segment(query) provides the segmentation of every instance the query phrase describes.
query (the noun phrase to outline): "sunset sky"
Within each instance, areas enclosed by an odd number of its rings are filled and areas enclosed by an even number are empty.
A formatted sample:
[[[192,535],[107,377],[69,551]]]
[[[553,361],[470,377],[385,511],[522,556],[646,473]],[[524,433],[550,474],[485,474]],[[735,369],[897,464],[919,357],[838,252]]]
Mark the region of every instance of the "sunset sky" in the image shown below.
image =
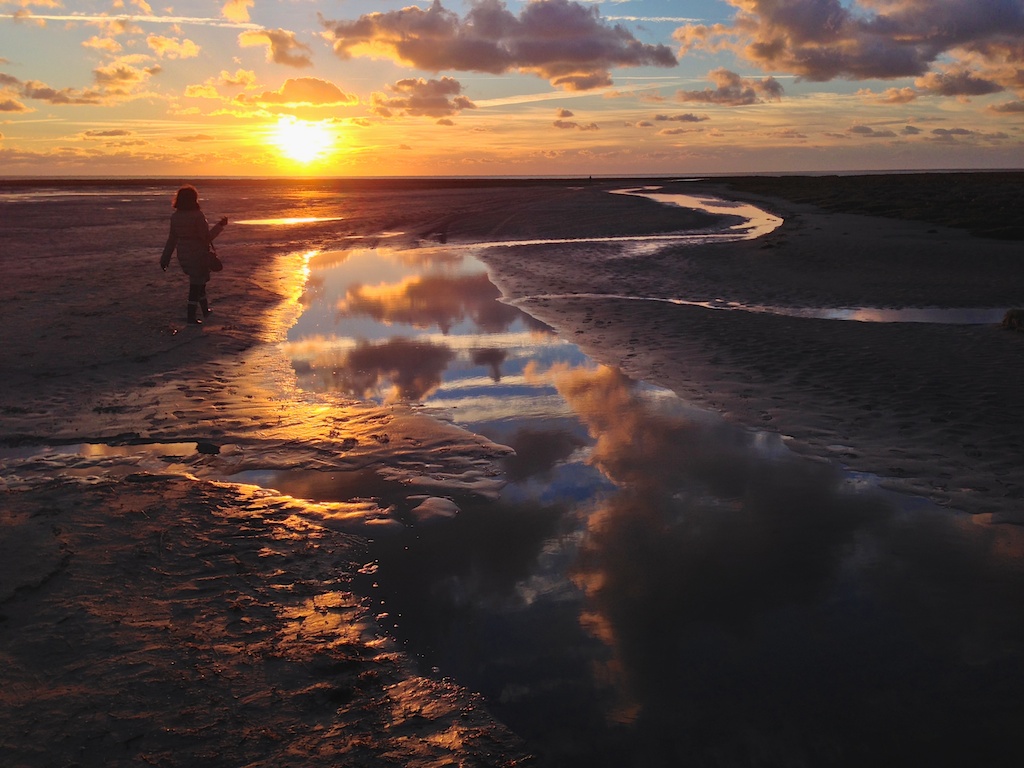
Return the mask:
[[[433,0],[183,0],[167,3],[138,0],[0,0],[0,176],[253,175],[603,175],[1024,167],[1024,0]]]

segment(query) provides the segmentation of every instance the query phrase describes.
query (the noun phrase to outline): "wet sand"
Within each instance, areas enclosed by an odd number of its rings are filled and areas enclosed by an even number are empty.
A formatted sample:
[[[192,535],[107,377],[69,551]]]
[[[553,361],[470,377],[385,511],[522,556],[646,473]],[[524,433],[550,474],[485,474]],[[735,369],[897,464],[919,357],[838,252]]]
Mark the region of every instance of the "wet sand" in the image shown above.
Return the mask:
[[[783,226],[768,236],[744,242],[706,245],[698,249],[668,248],[644,259],[610,259],[601,251],[574,250],[572,263],[520,259],[520,252],[489,250],[482,253],[506,295],[521,298],[515,303],[576,341],[593,359],[621,367],[629,376],[661,385],[749,427],[779,432],[798,450],[879,475],[887,486],[924,495],[945,505],[975,514],[994,513],[997,519],[1024,522],[1024,413],[1014,370],[1024,350],[1024,335],[991,324],[875,323],[801,318],[619,299],[567,298],[566,293],[675,298],[785,307],[1017,307],[1024,304],[1024,268],[1019,241],[976,237],[963,230],[915,220],[828,212],[809,204],[751,194],[742,183],[700,182],[666,187],[750,201],[785,218]],[[941,196],[942,185],[919,178],[918,194]],[[1021,195],[1020,175],[1007,176],[1003,196]],[[495,235],[519,234],[514,222]],[[828,193],[831,181],[819,178],[820,192]],[[885,178],[871,178],[884,189]],[[560,298],[527,298],[555,294]]]
[[[19,765],[100,764],[429,765],[454,759],[468,765],[524,765],[522,747],[470,691],[419,676],[350,587],[367,530],[384,536],[394,517],[360,494],[337,504],[313,504],[214,479],[232,469],[400,467],[407,479],[427,478],[440,495],[452,488],[492,493],[501,482],[493,463],[506,449],[402,406],[377,407],[298,391],[292,370],[272,349],[299,311],[304,253],[321,246],[337,247],[334,228],[258,239],[241,226],[227,230],[221,248],[229,267],[210,287],[215,315],[202,330],[183,326],[185,278],[156,267],[168,213],[163,200],[102,210],[22,208],[5,223],[0,319],[4,326],[0,445],[205,443],[220,451],[191,455],[186,466],[157,472],[142,460],[99,456],[70,468],[62,459],[4,460],[0,523],[0,655],[4,666],[0,747]],[[787,219],[782,228],[766,238],[684,252],[671,248],[638,260],[610,258],[604,249],[572,249],[572,260],[530,259],[497,248],[481,252],[507,296],[578,343],[593,357],[726,414],[741,425],[780,431],[798,450],[880,475],[891,486],[921,493],[986,520],[1024,520],[1024,419],[1016,373],[1024,335],[995,327],[857,323],[792,318],[614,299],[525,299],[540,294],[600,293],[799,306],[1023,306],[1020,242],[977,237],[932,223],[829,212],[724,181],[676,185],[751,200]],[[362,189],[346,220],[352,243],[370,244],[383,232],[403,232],[409,242],[593,236],[674,231],[710,223],[705,217],[603,192],[616,184],[465,185],[431,191],[392,184]],[[244,218],[333,215],[335,198],[282,193],[270,208],[246,211]],[[1018,197],[1019,177],[990,177]],[[937,194],[934,179],[926,179],[918,194]]]

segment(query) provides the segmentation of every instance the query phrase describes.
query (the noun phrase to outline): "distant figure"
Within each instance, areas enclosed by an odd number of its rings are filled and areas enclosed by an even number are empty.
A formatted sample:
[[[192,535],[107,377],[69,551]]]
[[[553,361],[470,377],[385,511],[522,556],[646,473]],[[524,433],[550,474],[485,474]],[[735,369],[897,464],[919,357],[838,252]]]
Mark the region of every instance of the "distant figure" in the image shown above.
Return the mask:
[[[200,207],[198,193],[195,187],[187,185],[178,189],[173,202],[174,212],[171,216],[169,233],[160,262],[161,268],[166,271],[170,262],[171,255],[177,248],[177,259],[182,269],[189,277],[190,282],[187,309],[188,323],[201,324],[202,320],[197,315],[200,308],[204,318],[211,314],[206,293],[206,284],[210,278],[207,256],[212,242],[228,224],[228,217],[224,217],[211,229]]]

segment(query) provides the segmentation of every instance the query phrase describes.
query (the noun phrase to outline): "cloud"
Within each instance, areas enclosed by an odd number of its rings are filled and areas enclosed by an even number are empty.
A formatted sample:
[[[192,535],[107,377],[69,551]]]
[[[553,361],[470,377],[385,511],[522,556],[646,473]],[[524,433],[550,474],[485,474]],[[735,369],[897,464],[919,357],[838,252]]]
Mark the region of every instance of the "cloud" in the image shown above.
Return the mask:
[[[304,106],[327,107],[356,105],[359,100],[357,96],[343,92],[339,87],[329,81],[313,77],[300,77],[286,80],[277,91],[265,91],[258,95],[240,95],[236,101],[248,104],[296,107]]]
[[[232,87],[240,86],[246,88],[253,86],[256,81],[256,76],[254,72],[250,70],[237,69],[234,74],[227,72],[226,70],[222,70],[219,75],[219,81],[221,85]]]
[[[984,138],[982,134],[972,130],[964,128],[935,128],[930,131],[930,136],[926,137],[928,141],[943,143],[958,143],[964,140],[979,138]]]
[[[711,119],[705,115],[696,115],[692,113],[681,113],[669,115],[663,114],[658,114],[653,117],[654,120],[660,122],[664,121],[681,122],[701,122]]]
[[[768,135],[774,138],[802,140],[807,139],[807,135],[794,129],[780,129],[782,130],[771,131]]]
[[[305,44],[298,41],[294,33],[283,29],[265,30],[247,31],[240,33],[238,40],[241,47],[266,47],[266,53],[267,61],[294,67],[305,67],[312,66],[311,49]]]
[[[158,66],[141,68],[133,66],[126,60],[120,60],[93,70],[94,78],[97,84],[103,87],[107,94],[123,96],[129,94],[138,86],[142,85],[152,76],[158,74],[162,69]]]
[[[815,82],[842,78],[854,80],[926,76],[936,63],[952,60],[972,61],[978,71],[988,71],[994,82],[1010,88],[1024,62],[1024,46],[1019,45],[1024,33],[1024,6],[1013,0],[880,0],[787,0],[726,0],[737,9],[731,24],[685,25],[674,32],[683,53],[696,49],[712,51],[731,50],[767,71],[791,73]]]
[[[90,139],[99,138],[122,137],[133,135],[131,131],[123,129],[112,129],[108,130],[89,130],[82,133],[82,137]]]
[[[55,89],[44,83],[35,80],[25,82],[21,89],[21,95],[26,98],[45,102],[56,105],[91,105],[103,103],[103,96],[100,92],[93,90],[82,91],[69,88]]]
[[[21,113],[34,111],[15,99],[11,98],[0,99],[0,112]]]
[[[990,107],[990,111],[1002,114],[1015,114],[1024,113],[1024,100],[1020,100],[1016,101],[1012,101]]]
[[[161,58],[177,59],[196,58],[199,54],[200,48],[192,41],[187,39],[181,40],[174,38],[156,35],[151,35],[146,38],[147,45]]]
[[[554,120],[553,126],[560,129],[573,129],[585,131],[594,131],[599,130],[599,126],[595,123],[583,124],[574,121]]]
[[[510,12],[502,0],[478,0],[463,18],[444,8],[439,0],[426,9],[410,6],[400,10],[366,14],[353,21],[332,21],[320,17],[336,54],[343,59],[359,56],[386,59],[432,72],[448,70],[500,73],[519,71],[535,74],[566,90],[587,90],[612,84],[610,70],[615,67],[657,66],[670,67],[678,63],[668,46],[643,44],[621,25],[609,25],[600,17],[598,9],[568,0],[536,0],[525,5],[517,16]]]
[[[849,134],[867,138],[895,138],[896,134],[892,131],[888,129],[881,130],[877,130],[869,126],[861,125],[856,125],[847,129]]]
[[[716,87],[697,91],[678,90],[675,95],[676,100],[686,102],[699,102],[729,106],[741,106],[762,103],[766,100],[778,101],[783,93],[783,87],[775,78],[769,77],[759,80],[744,78],[737,74],[723,68],[719,68],[708,73],[708,79],[712,81]]]
[[[222,98],[215,85],[209,81],[203,84],[194,84],[186,86],[184,92],[184,96],[191,98],[217,99]]]
[[[237,22],[248,22],[250,18],[249,10],[254,6],[254,0],[228,0],[224,5],[222,9],[222,15],[230,21]]]
[[[457,80],[449,77],[443,77],[439,80],[418,78],[403,79],[388,87],[396,96],[390,96],[375,91],[371,96],[372,110],[381,117],[390,117],[395,111],[411,116],[446,117],[456,114],[465,109],[473,109],[477,106],[469,99],[461,94],[462,86]]]
[[[573,117],[574,113],[570,110],[563,108],[561,108],[556,111],[556,118],[563,119]]]
[[[979,96],[1003,91],[1004,87],[986,78],[978,77],[965,70],[953,72],[931,72],[915,80],[915,85],[919,88],[930,93],[945,96]]]
[[[110,54],[114,54],[119,52],[124,48],[119,42],[111,37],[105,37],[93,36],[82,43],[82,47],[103,51]]]
[[[857,95],[870,99],[879,103],[888,104],[906,104],[919,98],[920,94],[917,90],[909,87],[893,88],[886,89],[882,94],[877,94],[869,89],[862,89],[857,91]]]

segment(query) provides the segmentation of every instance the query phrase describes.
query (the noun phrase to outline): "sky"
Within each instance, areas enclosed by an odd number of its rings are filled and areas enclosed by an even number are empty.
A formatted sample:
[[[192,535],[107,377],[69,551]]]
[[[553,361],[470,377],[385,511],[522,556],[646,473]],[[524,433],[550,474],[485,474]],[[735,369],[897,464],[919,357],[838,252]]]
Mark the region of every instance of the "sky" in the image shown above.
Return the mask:
[[[1024,167],[1024,0],[375,0],[155,0],[0,0],[0,176],[572,176],[808,172]]]

